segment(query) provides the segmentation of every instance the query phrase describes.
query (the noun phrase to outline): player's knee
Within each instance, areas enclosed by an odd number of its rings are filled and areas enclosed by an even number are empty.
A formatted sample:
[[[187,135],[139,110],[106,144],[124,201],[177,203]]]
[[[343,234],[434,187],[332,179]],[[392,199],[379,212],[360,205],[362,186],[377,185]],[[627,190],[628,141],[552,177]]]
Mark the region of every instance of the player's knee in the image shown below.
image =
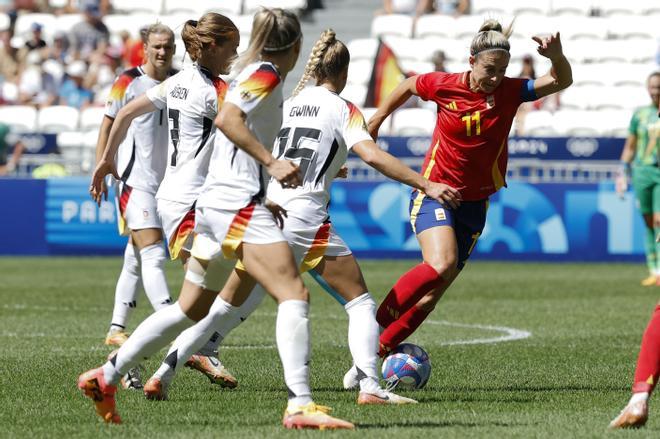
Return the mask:
[[[440,258],[430,260],[425,262],[429,265],[437,272],[439,276],[444,278],[452,275],[457,269],[457,259],[455,255],[449,256],[444,256]]]

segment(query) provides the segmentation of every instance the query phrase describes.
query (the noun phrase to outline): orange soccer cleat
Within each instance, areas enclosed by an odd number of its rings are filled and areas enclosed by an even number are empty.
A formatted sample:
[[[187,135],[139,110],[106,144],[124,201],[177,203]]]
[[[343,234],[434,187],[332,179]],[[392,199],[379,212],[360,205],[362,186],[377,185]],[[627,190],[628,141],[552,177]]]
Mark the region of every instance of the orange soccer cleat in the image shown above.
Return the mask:
[[[237,387],[237,380],[222,364],[217,358],[210,356],[195,354],[184,364],[188,367],[197,370],[206,376],[213,384],[217,384],[226,388],[233,388]]]
[[[87,371],[78,377],[78,388],[82,390],[85,396],[91,398],[94,402],[97,414],[102,417],[105,422],[118,424],[122,422],[116,410],[115,394],[117,390],[116,386],[107,384],[106,385],[102,369],[101,367]]]
[[[321,430],[332,429],[354,429],[355,427],[352,423],[333,417],[329,415],[330,407],[316,405],[314,401],[302,406],[289,406],[285,411],[283,419],[283,424],[286,429],[317,429]]]
[[[144,386],[143,391],[146,398],[150,400],[167,400],[167,383],[157,377],[153,377],[148,380]]]

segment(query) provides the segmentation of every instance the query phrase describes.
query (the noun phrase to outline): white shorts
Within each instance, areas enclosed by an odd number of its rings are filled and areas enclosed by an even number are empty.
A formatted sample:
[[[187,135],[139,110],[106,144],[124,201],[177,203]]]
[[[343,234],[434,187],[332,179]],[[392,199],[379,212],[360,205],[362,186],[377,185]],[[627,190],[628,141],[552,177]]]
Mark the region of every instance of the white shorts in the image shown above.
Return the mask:
[[[194,236],[195,218],[195,205],[167,200],[157,199],[158,211],[162,223],[165,236],[167,240],[170,256],[172,260],[179,258],[181,250],[190,252]]]
[[[120,181],[115,184],[116,199],[115,197],[117,213],[119,233],[123,236],[128,236],[132,230],[151,229],[161,229],[161,221],[157,209],[157,203],[154,194],[130,186]]]
[[[286,242],[284,235],[277,225],[270,211],[262,205],[257,203],[253,203],[237,211],[233,210],[223,210],[207,207],[198,207],[196,213],[195,238],[191,254],[199,259],[210,260],[223,256],[228,259],[237,258],[235,252],[243,242],[254,244],[271,244],[279,242]]]
[[[330,222],[328,222],[316,227],[300,228],[300,225],[288,225],[286,219],[283,232],[293,251],[295,259],[301,273],[311,270],[319,264],[323,257],[328,256],[346,256],[352,254],[350,249],[339,235],[335,232],[334,228]],[[294,226],[297,230],[292,230]]]

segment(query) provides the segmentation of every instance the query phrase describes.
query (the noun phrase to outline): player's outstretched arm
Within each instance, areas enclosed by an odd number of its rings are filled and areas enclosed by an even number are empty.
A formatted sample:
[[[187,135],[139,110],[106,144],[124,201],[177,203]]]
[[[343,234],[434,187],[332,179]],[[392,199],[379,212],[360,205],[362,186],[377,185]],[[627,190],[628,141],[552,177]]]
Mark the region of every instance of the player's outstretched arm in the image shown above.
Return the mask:
[[[404,103],[413,95],[418,95],[416,87],[417,76],[413,76],[401,82],[385,100],[385,101],[380,104],[377,110],[368,121],[367,125],[368,131],[374,140],[376,140],[378,136],[378,130],[385,119],[394,111]]]
[[[246,125],[246,114],[237,106],[229,102],[225,102],[215,120],[216,127],[235,145],[244,151],[257,161],[266,167],[268,173],[281,183],[285,187],[295,187],[300,185],[301,181],[300,173],[298,167],[286,160],[276,160],[268,150],[263,146]]]
[[[447,185],[440,183],[431,182],[407,166],[398,159],[390,154],[382,150],[372,141],[360,141],[351,148],[363,161],[391,179],[398,181],[402,183],[420,190],[430,197],[435,199],[444,204],[445,203],[454,208],[459,207],[461,200],[461,195],[459,191]]]
[[[564,89],[571,85],[573,81],[572,76],[572,70],[569,62],[563,53],[559,31],[557,33],[548,37],[541,38],[536,36],[531,38],[538,43],[537,50],[539,54],[551,60],[552,66],[548,73],[538,78],[534,82],[534,89],[537,96],[539,98],[555,93]]]
[[[105,149],[101,158],[98,162],[93,174],[90,188],[90,192],[93,198],[100,204],[105,186],[104,179],[106,175],[111,174],[118,179],[120,178],[117,172],[114,158],[119,146],[125,137],[131,122],[137,117],[143,114],[153,111],[157,109],[153,103],[143,94],[126,105],[119,111],[116,118],[112,124]]]

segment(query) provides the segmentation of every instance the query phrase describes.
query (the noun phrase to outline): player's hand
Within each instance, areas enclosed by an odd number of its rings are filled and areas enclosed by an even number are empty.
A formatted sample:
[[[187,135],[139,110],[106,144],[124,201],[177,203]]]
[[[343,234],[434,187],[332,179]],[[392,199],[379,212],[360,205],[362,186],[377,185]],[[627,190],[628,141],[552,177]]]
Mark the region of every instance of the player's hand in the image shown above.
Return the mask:
[[[556,34],[541,38],[537,36],[531,37],[538,45],[537,50],[539,54],[552,60],[557,58],[563,55],[562,45],[560,38],[560,34],[558,31]]]
[[[92,175],[92,179],[89,191],[91,196],[97,203],[100,207],[100,205],[105,193],[106,200],[107,198],[107,187],[105,181],[105,177],[110,174],[119,181],[120,178],[113,161],[101,160],[97,165]]]
[[[618,196],[622,199],[623,199],[628,189],[628,180],[626,176],[624,175],[618,175],[615,180],[615,189]]]
[[[450,207],[454,209],[459,207],[462,200],[462,196],[458,190],[452,187],[442,183],[428,182],[428,184],[424,191],[425,194],[443,204],[449,205]]]
[[[281,184],[283,188],[294,188],[300,186],[301,182],[302,182],[299,168],[288,160],[273,160],[267,167],[267,172]]]
[[[272,214],[279,228],[282,229],[284,225],[284,218],[288,217],[286,210],[276,203],[266,198],[264,205]]]
[[[378,138],[378,132],[380,127],[382,123],[383,122],[374,117],[375,115],[371,117],[367,123],[367,128],[368,132],[375,142]]]
[[[343,165],[338,171],[336,176],[334,177],[337,178],[346,179],[348,176],[348,167],[345,165]]]

